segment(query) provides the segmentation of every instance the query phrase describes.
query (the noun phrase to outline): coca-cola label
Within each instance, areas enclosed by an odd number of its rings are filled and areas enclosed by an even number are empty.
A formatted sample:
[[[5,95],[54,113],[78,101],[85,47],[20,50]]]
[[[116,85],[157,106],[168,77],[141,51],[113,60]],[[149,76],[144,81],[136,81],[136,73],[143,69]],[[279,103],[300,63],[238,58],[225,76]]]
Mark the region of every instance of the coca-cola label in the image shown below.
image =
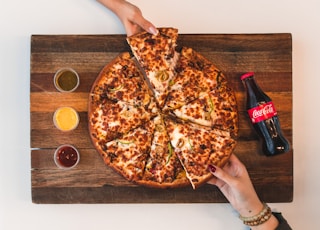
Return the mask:
[[[272,117],[277,115],[274,105],[272,101],[266,103],[250,109],[248,111],[249,116],[252,122],[253,123],[257,123],[264,120],[272,118]]]

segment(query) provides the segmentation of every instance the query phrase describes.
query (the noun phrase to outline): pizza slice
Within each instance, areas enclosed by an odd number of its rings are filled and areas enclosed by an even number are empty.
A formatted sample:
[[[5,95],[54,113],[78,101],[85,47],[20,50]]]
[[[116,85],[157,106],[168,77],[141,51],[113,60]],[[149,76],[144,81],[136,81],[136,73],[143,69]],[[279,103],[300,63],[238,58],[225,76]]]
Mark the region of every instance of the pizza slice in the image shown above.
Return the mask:
[[[183,186],[189,184],[189,182],[187,178],[184,170],[177,156],[174,151],[169,139],[164,122],[160,115],[152,119],[155,126],[155,130],[153,134],[153,138],[150,151],[148,161],[147,159],[144,175],[142,180],[137,182],[140,184],[146,185],[151,187],[170,188]]]
[[[151,145],[152,138],[152,134],[154,130],[154,124],[149,121],[142,126],[130,131],[122,136],[104,144],[98,147],[103,151],[98,151],[101,153],[105,163],[110,166],[123,176],[130,181],[136,181],[140,180],[143,176],[144,171],[146,162]]]
[[[198,98],[203,94],[211,91],[222,85],[226,85],[227,83],[226,79],[220,70],[202,55],[191,48],[183,47],[181,51],[180,56],[175,69],[177,74],[171,82],[170,91],[165,104],[164,111],[166,111],[178,108]]]
[[[129,46],[130,44],[131,49],[139,64],[145,73],[147,79],[153,91],[155,97],[158,103],[160,108],[162,108],[165,102],[168,92],[169,85],[175,74],[174,68],[179,54],[175,51],[178,34],[178,30],[174,28],[158,28],[159,33],[157,35],[153,35],[147,32],[143,32],[129,37],[127,39]]]
[[[178,121],[170,119],[166,119],[166,124],[171,143],[174,149],[174,151],[177,155],[186,172],[186,174],[193,188],[195,189],[212,178],[212,174],[208,170],[208,165],[211,164],[221,167],[226,163],[235,147],[236,142],[230,136],[228,132],[208,128],[189,123],[178,122]]]
[[[128,104],[122,101],[115,102],[107,99],[97,101],[93,100],[89,101],[89,128],[90,134],[96,141],[101,142],[107,142],[111,140],[115,139],[149,121],[154,114],[149,112],[142,106],[136,106]]]
[[[114,101],[122,101],[128,104],[135,106],[143,106],[148,109],[155,112],[157,111],[156,104],[151,91],[148,86],[144,80],[143,74],[137,66],[135,61],[128,52],[125,52],[116,57],[113,61],[104,67],[101,71],[98,77],[93,85],[91,92],[92,97],[95,97],[94,101],[101,101],[107,99]]]
[[[232,90],[228,87],[222,86],[213,91],[203,94],[198,98],[172,111],[173,114],[179,118],[185,120],[201,125],[218,129],[224,130],[230,132],[232,136],[236,136],[238,131],[238,117],[236,100]]]

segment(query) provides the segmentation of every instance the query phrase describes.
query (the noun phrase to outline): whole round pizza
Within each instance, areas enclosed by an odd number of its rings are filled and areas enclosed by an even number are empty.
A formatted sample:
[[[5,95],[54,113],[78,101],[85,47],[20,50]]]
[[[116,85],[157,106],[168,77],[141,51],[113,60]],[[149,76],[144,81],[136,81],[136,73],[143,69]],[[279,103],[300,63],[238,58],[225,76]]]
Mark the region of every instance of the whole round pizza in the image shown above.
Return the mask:
[[[213,63],[191,48],[183,47],[177,52],[178,29],[173,28],[158,28],[159,33],[155,35],[143,32],[127,38],[133,54],[128,52],[122,53],[103,68],[93,85],[90,93],[88,113],[90,135],[94,145],[106,164],[127,179],[141,185],[160,188],[172,188],[190,185],[195,189],[210,179],[212,175],[208,170],[208,164],[216,165],[221,167],[227,162],[235,147],[238,128],[238,118],[236,100],[232,89],[228,86],[226,77]]]

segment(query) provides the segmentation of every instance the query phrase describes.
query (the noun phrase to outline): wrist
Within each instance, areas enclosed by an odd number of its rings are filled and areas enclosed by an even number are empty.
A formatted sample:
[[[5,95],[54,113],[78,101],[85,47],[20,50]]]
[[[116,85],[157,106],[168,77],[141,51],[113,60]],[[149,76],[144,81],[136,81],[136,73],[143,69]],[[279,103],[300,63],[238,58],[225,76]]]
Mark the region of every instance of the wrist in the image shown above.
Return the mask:
[[[277,219],[274,217],[269,206],[265,203],[261,204],[263,205],[262,209],[255,215],[247,216],[242,216],[241,214],[239,218],[243,221],[244,224],[249,226],[253,228],[251,229],[275,229],[273,228],[277,227],[278,223]]]
[[[275,216],[273,215],[271,215],[271,216],[267,221],[260,225],[256,226],[251,226],[251,230],[266,230],[275,229],[279,226],[279,222]]]
[[[255,216],[256,215],[263,209],[264,205],[259,199],[253,199],[249,201],[251,202],[245,203],[241,206],[243,207],[239,207],[237,210],[240,216],[247,217]]]
[[[271,216],[272,215],[270,207],[267,204],[263,203],[263,206],[257,214],[249,216],[244,216],[240,215],[239,217],[243,222],[246,225],[251,226],[255,226],[260,225],[267,221]]]

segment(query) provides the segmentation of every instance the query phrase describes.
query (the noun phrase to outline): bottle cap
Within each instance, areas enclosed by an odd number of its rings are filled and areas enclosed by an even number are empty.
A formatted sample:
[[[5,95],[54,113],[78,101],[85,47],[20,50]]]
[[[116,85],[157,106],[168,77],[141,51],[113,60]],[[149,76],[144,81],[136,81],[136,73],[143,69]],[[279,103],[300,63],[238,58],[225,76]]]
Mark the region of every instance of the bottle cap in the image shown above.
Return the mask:
[[[245,80],[244,79],[249,77],[254,76],[254,72],[248,72],[244,74],[240,77],[241,80]]]

